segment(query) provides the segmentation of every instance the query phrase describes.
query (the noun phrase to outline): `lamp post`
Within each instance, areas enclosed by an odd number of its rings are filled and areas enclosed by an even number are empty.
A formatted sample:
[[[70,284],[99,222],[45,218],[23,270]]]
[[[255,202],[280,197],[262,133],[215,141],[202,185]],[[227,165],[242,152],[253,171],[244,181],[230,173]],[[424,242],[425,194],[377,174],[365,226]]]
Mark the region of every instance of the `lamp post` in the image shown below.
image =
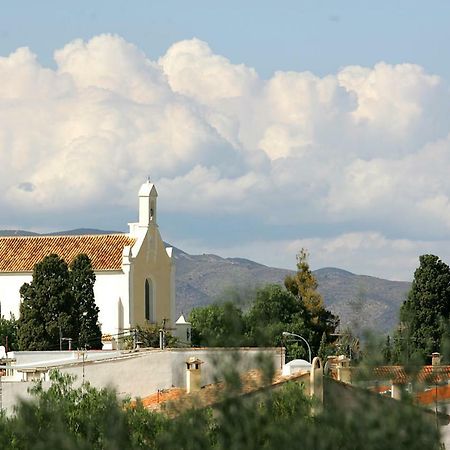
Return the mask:
[[[309,361],[311,364],[312,360],[312,355],[310,346],[307,340],[301,336],[300,335],[285,331],[281,334],[285,337],[289,336],[291,337],[295,337],[300,339],[307,345],[309,356]]]

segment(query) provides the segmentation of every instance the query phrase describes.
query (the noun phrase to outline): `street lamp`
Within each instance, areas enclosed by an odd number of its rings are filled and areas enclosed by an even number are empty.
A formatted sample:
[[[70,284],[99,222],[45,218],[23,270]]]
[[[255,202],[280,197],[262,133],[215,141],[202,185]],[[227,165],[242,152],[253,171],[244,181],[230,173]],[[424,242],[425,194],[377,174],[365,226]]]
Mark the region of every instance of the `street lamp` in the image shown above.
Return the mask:
[[[291,337],[295,337],[301,339],[307,346],[309,354],[309,360],[310,364],[312,362],[312,358],[311,349],[309,344],[307,340],[301,336],[300,335],[285,331],[281,334],[285,337],[289,336]]]

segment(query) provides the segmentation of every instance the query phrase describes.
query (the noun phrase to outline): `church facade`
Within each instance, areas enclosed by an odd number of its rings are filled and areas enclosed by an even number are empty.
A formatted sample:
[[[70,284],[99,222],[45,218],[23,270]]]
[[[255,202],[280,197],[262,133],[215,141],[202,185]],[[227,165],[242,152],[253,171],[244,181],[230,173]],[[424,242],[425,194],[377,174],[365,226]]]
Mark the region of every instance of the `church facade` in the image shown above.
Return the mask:
[[[174,325],[175,303],[175,267],[171,248],[166,248],[159,232],[157,221],[157,192],[155,186],[148,181],[142,185],[139,191],[139,222],[129,224],[130,229],[127,234],[82,235],[78,236],[24,236],[0,237],[0,298],[1,314],[8,319],[11,313],[19,318],[20,297],[19,290],[24,283],[32,280],[33,266],[49,254],[57,254],[69,264],[78,254],[85,253],[90,257],[96,277],[94,291],[96,304],[100,308],[99,317],[103,334],[116,335],[139,325],[164,322],[168,328]]]

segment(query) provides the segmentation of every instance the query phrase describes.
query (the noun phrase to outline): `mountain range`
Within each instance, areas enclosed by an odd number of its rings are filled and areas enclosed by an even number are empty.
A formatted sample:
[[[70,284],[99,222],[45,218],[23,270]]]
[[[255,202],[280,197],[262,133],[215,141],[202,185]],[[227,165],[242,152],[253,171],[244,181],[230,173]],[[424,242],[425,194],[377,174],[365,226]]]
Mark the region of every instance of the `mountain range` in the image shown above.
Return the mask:
[[[269,267],[247,259],[239,258],[225,258],[212,254],[192,255],[174,247],[174,256],[176,263],[176,304],[177,314],[183,313],[187,316],[193,307],[202,306],[229,299],[240,303],[243,308],[247,306],[255,289],[270,283],[282,284],[285,276],[295,272],[284,269]],[[392,281],[365,275],[359,275],[337,268],[328,267],[314,271],[326,307],[341,318],[341,328],[348,326],[373,329],[383,333],[391,331],[397,325],[399,309],[411,286],[410,282]],[[113,232],[94,229],[77,229],[46,234],[57,235],[104,234]],[[36,233],[20,230],[0,230],[0,236],[39,235]]]

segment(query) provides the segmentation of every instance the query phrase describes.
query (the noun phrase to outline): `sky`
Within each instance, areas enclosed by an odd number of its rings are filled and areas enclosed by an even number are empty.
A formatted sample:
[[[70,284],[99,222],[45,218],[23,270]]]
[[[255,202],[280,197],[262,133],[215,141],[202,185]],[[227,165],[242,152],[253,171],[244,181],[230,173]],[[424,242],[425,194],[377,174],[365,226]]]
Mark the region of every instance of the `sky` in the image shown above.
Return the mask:
[[[272,266],[295,269],[295,255],[303,246],[309,250],[312,269],[330,266],[389,279],[411,280],[421,254],[434,253],[450,264],[450,59],[448,55],[450,2],[444,1],[231,1],[76,1],[18,1],[1,5],[0,24],[0,229],[22,229],[44,232],[85,227],[124,231],[137,217],[137,191],[148,175],[159,191],[158,220],[163,239],[188,252],[247,258]]]

